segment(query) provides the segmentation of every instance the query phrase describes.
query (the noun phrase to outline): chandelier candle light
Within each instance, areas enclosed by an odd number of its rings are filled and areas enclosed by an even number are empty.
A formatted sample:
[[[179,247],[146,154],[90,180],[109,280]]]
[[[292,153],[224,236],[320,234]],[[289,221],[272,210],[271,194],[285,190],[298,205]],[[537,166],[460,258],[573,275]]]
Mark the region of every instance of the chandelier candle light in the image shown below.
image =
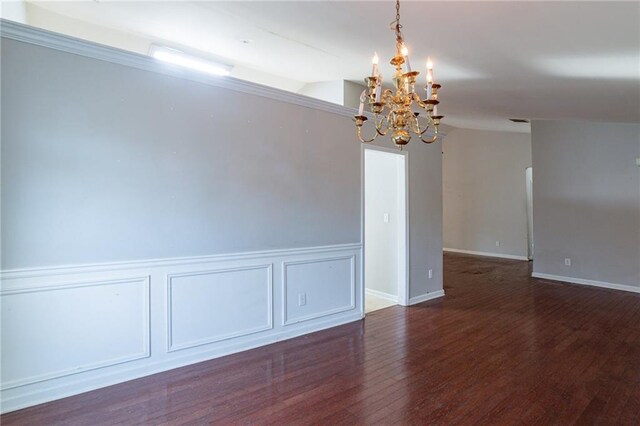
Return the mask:
[[[379,57],[375,52],[373,59],[372,75],[365,78],[367,88],[361,94],[358,114],[353,119],[355,123],[359,140],[364,143],[372,142],[379,136],[386,136],[389,132],[393,143],[401,149],[410,142],[412,132],[416,135],[425,143],[434,143],[438,137],[438,127],[443,116],[439,115],[437,110],[438,100],[438,92],[442,85],[434,83],[433,65],[431,58],[427,58],[426,92],[426,96],[423,100],[415,90],[416,79],[420,72],[411,69],[408,51],[401,32],[399,0],[396,0],[396,20],[391,24],[396,36],[396,54],[389,63],[394,66],[396,71],[392,79],[394,90],[388,89],[382,90],[382,76],[378,70]],[[365,102],[369,105],[371,111],[374,115],[375,133],[369,140],[362,136],[362,128],[368,117],[364,115]],[[419,121],[420,113],[411,111],[414,104],[426,112],[426,122],[423,129]],[[430,129],[433,129],[433,136],[426,139],[422,136]]]

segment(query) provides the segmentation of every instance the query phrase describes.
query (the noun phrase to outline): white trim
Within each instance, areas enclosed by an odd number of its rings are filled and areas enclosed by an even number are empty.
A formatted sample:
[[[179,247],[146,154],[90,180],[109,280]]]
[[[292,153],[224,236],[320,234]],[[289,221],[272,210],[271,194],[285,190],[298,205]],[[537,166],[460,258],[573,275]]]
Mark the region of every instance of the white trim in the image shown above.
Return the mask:
[[[374,296],[383,299],[396,303],[398,302],[398,296],[387,293],[380,291],[367,288],[365,290],[365,294]]]
[[[235,338],[273,329],[273,263],[258,265],[250,265],[242,267],[215,269],[210,270],[171,274],[167,275],[166,284],[166,322],[165,326],[166,338],[166,352],[172,352],[205,345]],[[173,279],[178,278],[234,272],[247,271],[253,270],[265,270],[267,274],[266,290],[267,294],[267,323],[258,327],[237,331],[223,335],[213,336],[177,345],[174,344],[173,331]]]
[[[460,253],[480,256],[502,258],[516,260],[528,260],[527,256],[514,255],[508,254],[495,253],[475,251],[466,250],[450,248],[443,248],[444,253],[445,252]]]
[[[431,300],[445,296],[445,294],[444,290],[438,290],[436,291],[431,292],[418,296],[414,297],[409,300],[409,305],[413,305]]]
[[[400,151],[399,149],[395,149],[382,146],[374,145],[367,144],[361,143],[361,146],[364,151],[365,149],[377,151],[384,153],[392,154],[397,155],[404,155],[408,154],[408,151]]]
[[[282,280],[281,284],[282,294],[282,299],[281,313],[283,326],[287,326],[298,323],[355,309],[356,287],[356,255],[311,259],[296,261],[282,261]],[[350,304],[343,306],[293,319],[289,319],[287,313],[287,303],[288,279],[287,268],[292,265],[299,265],[337,261],[340,260],[349,260],[351,269],[350,273],[351,277],[350,292]]]
[[[404,270],[399,271],[399,277],[401,284],[398,290],[398,303],[403,306],[409,306],[410,282],[410,241],[409,194],[409,152],[405,152],[403,156],[402,170],[404,175],[402,177],[403,181],[402,190],[399,192],[400,200],[404,205],[404,224],[401,220],[400,226],[404,228],[404,234],[400,235],[401,239],[398,247],[404,247],[404,252],[399,254],[399,265],[404,259]]]
[[[525,168],[525,183],[527,218],[527,260],[533,260],[535,243],[534,245],[533,222],[533,173],[532,166],[530,166]]]
[[[410,240],[409,195],[409,151],[401,151],[379,146],[361,144],[361,214],[362,266],[363,287],[365,287],[366,280],[365,273],[365,206],[365,154],[367,150],[385,153],[394,155],[396,159],[402,159],[403,182],[398,189],[398,195],[404,198],[404,216],[399,225],[404,231],[402,244],[398,244],[398,260],[403,259],[404,261],[399,261],[398,278],[398,295],[395,302],[403,306],[408,306],[410,303],[409,299],[410,285]],[[364,305],[364,288],[363,290],[363,307]],[[404,270],[400,267],[404,263]]]
[[[363,247],[358,243],[323,246],[281,249],[198,256],[143,260],[106,263],[59,266],[19,269],[0,271],[0,280],[11,280],[49,276],[65,275],[75,273],[88,273],[108,271],[110,272],[131,269],[190,265],[204,263],[245,260],[257,258],[274,257],[297,255],[318,254],[327,252],[359,250]]]
[[[630,286],[631,285],[618,284],[572,277],[562,276],[540,273],[533,272],[531,276],[534,278],[544,279],[568,283],[591,286],[610,289],[625,291],[636,293],[640,293],[640,287]]]
[[[213,86],[250,94],[348,117],[352,117],[357,114],[356,109],[328,102],[303,95],[242,80],[231,77],[214,76],[163,63],[151,57],[49,31],[11,21],[0,19],[0,35],[5,38],[104,61],[189,80]]]

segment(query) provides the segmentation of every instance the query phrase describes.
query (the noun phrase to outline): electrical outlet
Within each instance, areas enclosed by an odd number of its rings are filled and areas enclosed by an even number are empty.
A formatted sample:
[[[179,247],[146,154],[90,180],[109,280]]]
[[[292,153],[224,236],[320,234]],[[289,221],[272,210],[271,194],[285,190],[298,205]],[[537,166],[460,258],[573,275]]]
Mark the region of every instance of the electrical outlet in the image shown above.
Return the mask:
[[[303,306],[306,305],[307,300],[306,299],[306,293],[302,293],[298,295],[299,306]]]
[[[498,241],[495,242],[496,247],[499,247],[500,246],[500,242]]]
[[[564,261],[565,266],[571,266],[571,259],[569,258],[565,258]]]
[[[433,271],[434,270],[430,269],[428,271],[428,278],[431,279],[432,279],[433,275]]]

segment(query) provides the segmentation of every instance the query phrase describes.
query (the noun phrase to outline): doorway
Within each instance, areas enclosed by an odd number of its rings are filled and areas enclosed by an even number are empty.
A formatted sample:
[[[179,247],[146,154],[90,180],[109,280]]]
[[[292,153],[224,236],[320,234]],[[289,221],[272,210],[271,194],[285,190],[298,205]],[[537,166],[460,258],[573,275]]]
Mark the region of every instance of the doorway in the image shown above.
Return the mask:
[[[534,252],[533,227],[533,181],[532,166],[525,169],[526,188],[527,208],[527,225],[528,247],[528,260],[533,260]]]
[[[363,180],[364,210],[363,219],[364,261],[365,313],[397,304],[408,306],[407,242],[407,153],[377,148],[363,148],[364,176]]]

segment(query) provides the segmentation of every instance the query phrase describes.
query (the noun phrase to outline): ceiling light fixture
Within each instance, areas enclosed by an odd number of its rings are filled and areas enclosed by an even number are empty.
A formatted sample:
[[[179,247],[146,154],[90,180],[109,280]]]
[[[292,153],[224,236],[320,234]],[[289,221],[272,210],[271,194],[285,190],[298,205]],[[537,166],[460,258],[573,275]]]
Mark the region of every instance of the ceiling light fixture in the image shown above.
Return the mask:
[[[433,63],[427,58],[426,96],[423,100],[415,90],[415,83],[419,72],[411,69],[408,52],[401,32],[400,15],[400,2],[396,0],[396,19],[392,22],[391,27],[396,36],[396,54],[389,63],[396,69],[393,79],[394,90],[388,89],[382,90],[382,76],[378,71],[378,55],[374,54],[372,75],[364,79],[368,87],[362,92],[358,114],[354,118],[359,140],[364,143],[373,142],[379,135],[384,136],[391,131],[391,140],[402,150],[403,146],[409,143],[411,136],[411,132],[417,135],[424,143],[434,143],[438,137],[438,127],[443,116],[438,115],[437,106],[439,102],[437,98],[441,85],[434,82],[433,71]],[[374,115],[375,133],[370,139],[363,138],[362,129],[364,122],[369,119],[364,114],[365,102],[369,104],[371,111]],[[419,120],[419,112],[412,112],[413,103],[426,111],[426,124],[423,129]],[[434,132],[432,137],[426,139],[422,136],[431,128]],[[404,63],[406,70],[402,70]]]
[[[229,75],[232,68],[231,66],[207,60],[187,54],[178,50],[160,46],[152,45],[150,49],[150,55],[156,59],[179,66],[214,75],[223,76]]]

